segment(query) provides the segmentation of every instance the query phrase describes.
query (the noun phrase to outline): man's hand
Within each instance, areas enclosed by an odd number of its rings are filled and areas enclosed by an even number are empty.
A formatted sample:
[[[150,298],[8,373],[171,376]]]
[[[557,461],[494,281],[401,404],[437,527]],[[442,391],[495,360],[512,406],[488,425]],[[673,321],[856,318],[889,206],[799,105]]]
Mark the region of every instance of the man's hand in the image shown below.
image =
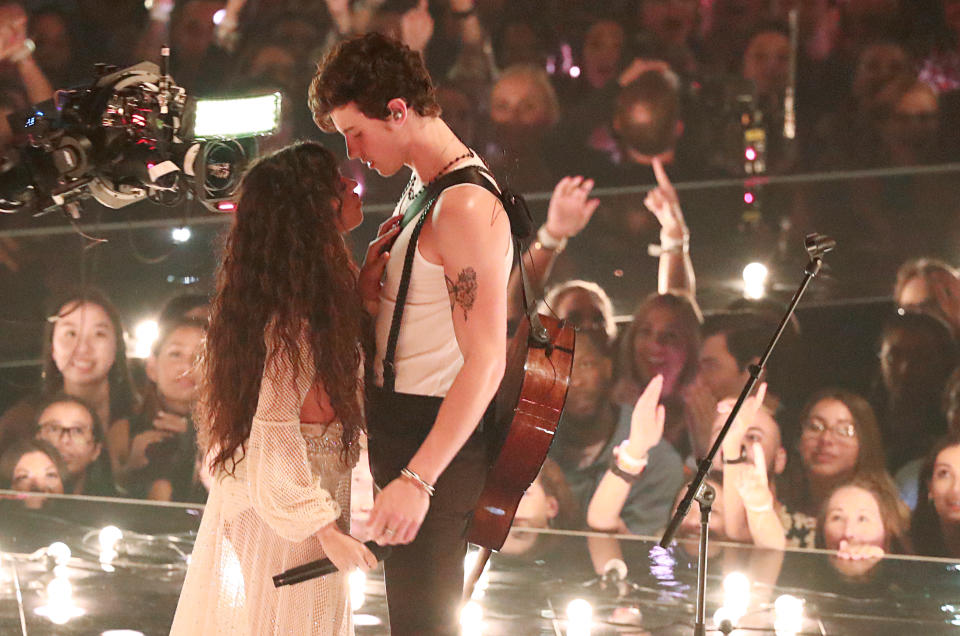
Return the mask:
[[[665,419],[665,408],[659,404],[663,383],[663,375],[657,375],[648,384],[636,402],[631,419],[631,429],[626,449],[630,456],[639,459],[647,456],[650,449],[660,442],[662,437]]]
[[[660,159],[655,157],[652,162],[652,166],[658,186],[649,191],[644,201],[645,206],[654,214],[661,226],[661,235],[676,240],[680,240],[689,235],[677,194],[666,172]]]
[[[365,545],[351,536],[340,531],[335,522],[331,522],[316,533],[325,554],[340,572],[345,573],[357,568],[363,571],[368,571],[376,567],[377,559]]]
[[[23,48],[27,35],[27,16],[24,10],[19,4],[12,3],[0,6],[0,60],[5,60],[18,53]]]
[[[600,203],[599,199],[587,199],[594,185],[594,181],[580,176],[572,177],[567,176],[561,179],[556,185],[549,203],[546,225],[547,232],[556,239],[571,238],[577,235],[588,223]]]
[[[390,256],[389,250],[400,231],[402,216],[398,215],[390,218],[379,226],[377,237],[369,245],[358,278],[358,289],[365,306],[370,310],[375,307],[379,301],[379,296],[384,272]]]
[[[382,545],[405,544],[410,543],[416,536],[429,507],[429,497],[426,492],[406,478],[398,477],[392,481],[376,496],[369,523],[368,535]]]
[[[423,53],[433,34],[434,28],[434,21],[428,10],[427,0],[420,0],[417,7],[409,10],[402,15],[400,27],[402,41],[413,50],[418,52]]]
[[[747,398],[725,437],[721,448],[724,460],[730,461],[739,458],[744,447],[744,435],[753,422],[758,411],[762,406],[767,387],[767,383],[761,383],[757,393],[753,396]],[[732,398],[720,402],[717,407],[718,415],[714,422],[714,430],[712,438],[714,441],[736,402]]]

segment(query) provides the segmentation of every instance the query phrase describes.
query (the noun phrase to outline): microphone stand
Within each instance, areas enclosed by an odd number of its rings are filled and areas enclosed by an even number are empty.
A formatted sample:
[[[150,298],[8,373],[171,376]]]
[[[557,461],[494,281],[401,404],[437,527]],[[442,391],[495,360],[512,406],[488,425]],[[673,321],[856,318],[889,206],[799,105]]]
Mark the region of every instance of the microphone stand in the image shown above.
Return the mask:
[[[701,513],[697,581],[696,620],[694,630],[694,636],[706,636],[705,615],[705,594],[709,521],[712,504],[716,497],[716,490],[704,481],[721,446],[744,402],[753,389],[766,366],[767,362],[810,282],[819,272],[823,263],[823,255],[835,247],[835,241],[824,235],[813,233],[805,237],[805,248],[809,256],[801,283],[793,297],[775,333],[757,364],[749,365],[749,376],[744,387],[707,455],[698,462],[698,470],[665,531],[659,545],[665,548],[672,542],[675,532],[688,513],[694,499],[699,502]]]

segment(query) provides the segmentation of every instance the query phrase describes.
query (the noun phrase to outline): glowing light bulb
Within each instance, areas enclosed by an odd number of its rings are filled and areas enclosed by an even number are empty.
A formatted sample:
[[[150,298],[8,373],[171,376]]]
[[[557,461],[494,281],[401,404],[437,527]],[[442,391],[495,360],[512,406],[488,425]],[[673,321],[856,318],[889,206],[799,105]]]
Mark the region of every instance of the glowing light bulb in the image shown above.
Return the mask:
[[[745,151],[745,158],[750,161],[755,161],[758,155],[756,150],[752,147],[748,147]]]
[[[47,549],[47,553],[54,561],[58,565],[64,565],[68,563],[72,554],[70,549],[64,542],[53,542]]]
[[[352,571],[348,576],[348,585],[350,593],[351,607],[355,611],[361,608],[365,602],[365,589],[367,577],[364,571],[358,569]]]
[[[570,77],[574,78],[578,78],[581,74],[581,70],[579,66],[572,66],[569,71],[569,73]]]
[[[477,602],[471,600],[465,604],[461,610],[460,615],[461,636],[479,636],[483,631],[483,610],[481,605]]]
[[[144,320],[137,324],[134,330],[134,340],[135,338],[133,357],[144,359],[151,355],[153,345],[159,336],[159,327],[156,320]]]
[[[802,630],[803,625],[804,603],[803,599],[790,595],[781,595],[775,601],[774,605],[775,615],[774,628],[777,636],[793,636]]]
[[[117,526],[109,525],[100,530],[98,538],[101,551],[111,551],[115,550],[117,545],[123,538],[123,533]]]
[[[212,20],[215,25],[220,25],[222,22],[226,14],[226,9],[218,9],[214,14]]]
[[[568,621],[567,636],[589,636],[591,631],[593,610],[592,606],[587,600],[577,598],[568,603],[566,610]]]
[[[761,263],[754,262],[747,265],[744,269],[742,275],[744,286],[744,297],[751,299],[759,299],[765,297],[766,287],[766,281],[769,273],[767,267]]]
[[[171,239],[176,243],[186,243],[192,238],[192,232],[189,227],[175,227],[171,231]]]
[[[755,201],[755,196],[753,192],[745,191],[743,197],[744,203],[748,205],[752,205]]]

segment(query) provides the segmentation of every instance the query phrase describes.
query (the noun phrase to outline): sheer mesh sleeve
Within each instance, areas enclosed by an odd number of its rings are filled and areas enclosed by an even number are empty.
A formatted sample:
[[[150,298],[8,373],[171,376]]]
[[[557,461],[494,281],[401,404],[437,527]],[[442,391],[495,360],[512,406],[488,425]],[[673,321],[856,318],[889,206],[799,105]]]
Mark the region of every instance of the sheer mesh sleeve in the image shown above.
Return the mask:
[[[304,335],[301,339],[299,371],[295,369],[290,355],[283,353],[269,357],[265,365],[258,402],[244,461],[248,462],[246,476],[251,502],[256,511],[278,535],[292,542],[300,542],[340,516],[340,507],[330,493],[321,486],[319,478],[312,474],[305,442],[300,431],[300,410],[305,397],[315,378],[311,349]],[[268,335],[268,352],[272,346]]]

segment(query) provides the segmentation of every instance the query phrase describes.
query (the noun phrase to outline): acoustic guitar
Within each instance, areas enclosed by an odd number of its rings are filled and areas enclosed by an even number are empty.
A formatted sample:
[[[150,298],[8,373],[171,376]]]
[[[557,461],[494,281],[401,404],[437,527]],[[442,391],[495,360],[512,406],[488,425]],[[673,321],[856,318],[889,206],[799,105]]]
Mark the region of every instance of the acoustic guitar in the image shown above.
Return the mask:
[[[465,588],[464,598],[468,599],[492,551],[501,549],[508,534],[521,499],[540,471],[554,437],[565,402],[573,364],[576,334],[574,328],[550,316],[535,314],[521,323],[508,349],[506,370],[496,398],[496,422],[488,438],[495,455],[488,473],[485,486],[478,500],[467,536],[467,541],[481,547],[479,558]]]

